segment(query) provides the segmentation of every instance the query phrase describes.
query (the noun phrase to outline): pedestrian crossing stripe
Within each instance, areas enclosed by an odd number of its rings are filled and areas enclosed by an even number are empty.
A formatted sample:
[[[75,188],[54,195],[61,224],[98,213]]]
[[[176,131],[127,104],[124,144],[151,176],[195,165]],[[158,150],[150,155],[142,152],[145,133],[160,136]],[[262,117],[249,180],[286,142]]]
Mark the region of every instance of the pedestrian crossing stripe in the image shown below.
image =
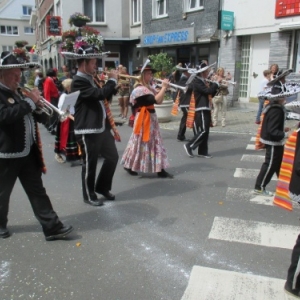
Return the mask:
[[[251,140],[249,141],[254,142],[256,141],[256,137],[251,137]]]
[[[264,162],[265,158],[265,156],[263,155],[243,155],[241,159],[241,161],[257,162],[262,163]]]
[[[246,148],[246,150],[255,150],[255,145],[253,144],[248,144]]]
[[[237,300],[270,299],[274,300],[293,299],[286,295],[283,288],[286,280],[250,274],[238,273],[238,272],[215,269],[199,266],[194,266],[192,270],[188,285],[181,300],[231,300],[235,299]]]
[[[250,169],[240,168],[236,168],[234,175],[234,177],[245,178],[247,178],[256,179],[258,175],[260,170],[258,169]],[[277,180],[277,175],[276,177],[275,173],[271,180]]]
[[[276,224],[247,220],[219,217],[215,217],[208,239],[212,239],[223,240],[223,241],[243,243],[256,245],[270,247],[274,247],[286,249],[293,249],[299,232],[299,227],[295,226],[280,224]]]
[[[230,201],[245,202],[249,201],[249,202],[257,204],[264,205],[274,206],[273,201],[273,197],[271,197],[260,195],[255,195],[253,189],[235,188],[228,187],[227,189],[226,196],[226,201]]]

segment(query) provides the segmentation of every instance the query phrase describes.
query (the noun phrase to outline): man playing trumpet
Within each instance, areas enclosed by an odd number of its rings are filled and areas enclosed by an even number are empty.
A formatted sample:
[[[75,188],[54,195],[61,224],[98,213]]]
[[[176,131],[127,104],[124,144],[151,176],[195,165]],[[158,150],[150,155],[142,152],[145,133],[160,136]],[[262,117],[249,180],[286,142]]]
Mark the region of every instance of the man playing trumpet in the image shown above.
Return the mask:
[[[40,223],[47,241],[64,237],[73,230],[72,226],[64,226],[53,209],[52,205],[43,185],[41,176],[46,170],[43,162],[41,144],[37,121],[42,122],[47,119],[47,115],[40,110],[42,98],[37,90],[27,92],[25,97],[17,92],[21,78],[21,70],[40,65],[19,60],[11,52],[4,52],[1,54],[0,67],[0,238],[8,238],[10,234],[7,228],[9,203],[11,192],[18,177],[28,197],[36,217]]]

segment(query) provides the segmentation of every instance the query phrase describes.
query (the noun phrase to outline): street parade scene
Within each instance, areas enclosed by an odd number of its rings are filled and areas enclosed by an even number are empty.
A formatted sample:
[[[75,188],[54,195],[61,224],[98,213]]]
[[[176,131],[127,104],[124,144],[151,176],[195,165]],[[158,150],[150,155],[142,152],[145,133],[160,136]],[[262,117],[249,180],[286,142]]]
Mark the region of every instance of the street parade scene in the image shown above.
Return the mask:
[[[30,299],[119,300],[275,300],[300,299],[300,0],[213,0],[209,1],[199,0],[50,0],[0,0],[0,250],[0,300]]]

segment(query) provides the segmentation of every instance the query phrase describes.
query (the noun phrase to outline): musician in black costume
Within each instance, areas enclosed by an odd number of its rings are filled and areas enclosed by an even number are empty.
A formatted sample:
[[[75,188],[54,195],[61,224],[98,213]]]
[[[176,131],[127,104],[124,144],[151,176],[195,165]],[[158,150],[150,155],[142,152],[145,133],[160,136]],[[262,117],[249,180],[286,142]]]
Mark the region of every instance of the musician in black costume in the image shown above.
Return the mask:
[[[9,52],[2,52],[0,62],[0,238],[6,238],[11,235],[7,228],[10,195],[18,177],[28,197],[35,215],[42,227],[45,237],[47,241],[65,237],[73,230],[72,226],[64,226],[53,209],[52,205],[43,185],[42,178],[42,172],[46,172],[42,157],[42,150],[39,132],[37,122],[43,122],[47,120],[47,115],[41,111],[41,96],[38,90],[27,92],[25,97],[17,90],[21,79],[21,69],[39,66],[39,64],[29,63]]]
[[[219,83],[212,83],[209,85],[206,81],[207,75],[208,77],[210,67],[206,63],[202,63],[197,73],[200,75],[196,76],[192,83],[192,88],[194,93],[195,101],[195,114],[193,132],[194,130],[194,137],[187,143],[184,146],[186,152],[189,157],[194,157],[193,152],[194,149],[198,148],[197,152],[199,157],[212,158],[212,157],[208,152],[208,143],[209,133],[211,122],[211,99],[216,93],[219,87]]]

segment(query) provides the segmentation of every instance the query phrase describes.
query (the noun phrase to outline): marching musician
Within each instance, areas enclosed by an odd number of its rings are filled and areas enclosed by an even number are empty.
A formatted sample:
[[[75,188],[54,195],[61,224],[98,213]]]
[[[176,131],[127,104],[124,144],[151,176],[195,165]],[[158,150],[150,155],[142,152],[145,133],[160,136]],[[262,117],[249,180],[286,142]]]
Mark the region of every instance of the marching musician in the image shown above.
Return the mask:
[[[9,203],[11,192],[18,177],[28,197],[35,215],[42,227],[45,237],[47,241],[65,237],[73,230],[72,226],[64,226],[53,209],[52,205],[43,185],[42,178],[42,172],[46,172],[43,160],[41,143],[37,121],[43,122],[47,119],[47,115],[40,110],[41,96],[37,89],[27,93],[25,96],[17,92],[21,77],[21,70],[39,66],[38,64],[32,63],[28,63],[20,58],[9,52],[6,51],[1,53],[0,70],[0,179],[0,238],[8,238],[10,234],[7,228],[8,218]]]
[[[161,178],[172,178],[174,176],[164,170],[169,166],[169,164],[165,148],[164,148],[154,104],[161,104],[163,101],[165,92],[170,82],[165,78],[162,82],[162,86],[158,94],[155,90],[155,86],[151,85],[152,76],[156,71],[149,64],[133,72],[136,74],[140,73],[140,81],[132,92],[130,97],[130,101],[137,112],[135,118],[133,131],[123,154],[121,162],[124,166],[124,168],[130,175],[134,176],[138,175],[138,172],[147,173],[157,173],[157,176]]]
[[[102,57],[102,53],[98,51],[101,47],[101,40],[99,39],[99,45],[82,45],[74,49],[74,52],[61,52],[68,59],[77,60],[78,68],[77,74],[73,78],[71,88],[71,92],[81,91],[75,105],[75,121],[74,125],[76,138],[82,152],[82,189],[84,202],[93,206],[99,206],[103,205],[103,201],[99,199],[96,193],[103,195],[108,200],[114,200],[115,196],[111,192],[113,178],[118,160],[118,154],[115,142],[114,137],[111,133],[112,125],[109,118],[110,112],[109,106],[106,100],[110,98],[116,92],[115,88],[117,84],[117,71],[113,70],[107,73],[108,79],[104,87],[102,88],[97,87],[94,81],[94,75],[97,68],[97,58]],[[104,159],[102,167],[96,180],[96,173],[98,157],[99,153]]]
[[[185,136],[186,128],[186,124],[189,106],[191,97],[192,89],[191,85],[189,85],[185,93],[181,90],[179,90],[179,106],[183,114],[179,125],[179,130],[177,136],[177,140],[180,141],[187,141],[186,137]],[[179,69],[183,72],[178,82],[179,87],[180,86],[185,86],[187,81],[190,76],[190,73],[188,72],[188,68],[181,68]]]
[[[210,98],[214,96],[219,88],[219,84],[215,82],[209,86],[206,80],[209,73],[209,66],[204,62],[200,64],[200,69],[196,72],[200,75],[195,78],[192,83],[192,87],[195,99],[195,111],[193,131],[194,131],[194,136],[189,142],[184,145],[184,149],[189,157],[194,157],[193,152],[194,149],[198,148],[198,152],[197,156],[202,157],[209,158],[213,158],[208,152],[208,144],[209,132],[211,121],[211,107]]]
[[[222,127],[226,127],[226,122],[227,100],[227,96],[229,93],[228,87],[228,83],[225,81],[228,81],[232,79],[230,72],[227,72],[227,74],[225,77],[225,72],[224,68],[220,67],[217,70],[215,75],[212,80],[219,82],[221,82],[219,89],[217,93],[218,97],[215,96],[212,100],[213,102],[213,127],[217,126],[218,119],[218,115],[219,111],[221,111],[222,117],[221,123]]]
[[[290,74],[293,70],[286,70],[269,82],[267,86],[272,86],[271,93],[264,96],[269,100],[269,104],[264,108],[263,113],[264,116],[262,120],[260,140],[265,146],[266,151],[265,160],[256,179],[254,190],[255,194],[267,196],[273,196],[273,193],[267,190],[266,187],[275,173],[278,178],[284,150],[285,139],[288,135],[289,128],[285,127],[285,110],[284,105],[287,92],[284,85],[286,76]]]

